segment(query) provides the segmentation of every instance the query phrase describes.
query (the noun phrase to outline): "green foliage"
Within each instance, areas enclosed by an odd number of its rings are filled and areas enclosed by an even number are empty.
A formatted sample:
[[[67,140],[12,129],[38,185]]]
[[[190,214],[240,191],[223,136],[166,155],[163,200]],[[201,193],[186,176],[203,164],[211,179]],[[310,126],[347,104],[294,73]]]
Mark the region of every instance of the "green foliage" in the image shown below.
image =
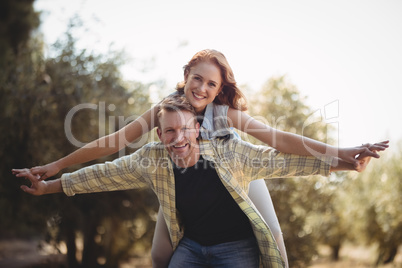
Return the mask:
[[[52,58],[44,59],[40,36],[33,37],[1,74],[1,105],[5,108],[0,111],[1,140],[0,147],[1,160],[0,207],[0,236],[33,236],[46,237],[48,241],[56,246],[63,240],[68,246],[69,267],[78,266],[76,239],[83,238],[84,250],[82,254],[82,266],[87,267],[99,266],[98,259],[102,257],[106,259],[105,267],[116,267],[120,261],[129,256],[150,248],[158,203],[153,193],[149,190],[104,193],[68,198],[62,195],[56,195],[40,197],[29,196],[18,189],[22,181],[11,175],[11,169],[49,163],[71,152],[77,148],[72,142],[71,136],[79,143],[85,143],[112,132],[125,125],[150,107],[146,85],[134,82],[126,82],[121,80],[119,68],[124,61],[124,54],[110,51],[107,55],[97,55],[76,49],[76,40],[71,33],[76,23],[72,23],[64,38],[53,45]],[[73,110],[83,104],[93,108]],[[115,158],[117,154],[99,161]],[[67,170],[72,172],[78,166]],[[71,131],[64,126],[71,126]]]
[[[39,26],[39,14],[33,10],[33,4],[34,0],[2,0],[0,3],[0,68],[1,70],[14,60],[14,56],[18,55],[26,46],[30,38],[31,32]]]
[[[73,118],[71,124],[71,134],[77,141],[88,142],[124,126],[128,122],[118,119],[128,112],[139,115],[150,107],[145,86],[137,83],[126,84],[120,79],[119,64],[123,55],[113,53],[107,57],[76,50],[75,45],[76,41],[68,31],[65,43],[58,42],[55,46],[56,50],[61,49],[60,54],[46,62],[46,72],[52,78],[49,95],[44,98],[43,109],[47,110],[47,117],[54,116],[51,120],[56,123],[49,130],[55,133],[64,134],[65,125],[70,109],[81,104],[93,104],[96,109],[79,110]],[[78,197],[73,202],[68,201],[66,210],[61,213],[61,225],[69,229],[69,221],[73,222],[74,232],[78,231],[83,234],[84,246],[82,265],[86,267],[96,266],[98,257],[106,257],[106,267],[114,267],[123,259],[128,257],[136,241],[145,241],[146,248],[150,246],[150,235],[153,231],[154,221],[152,216],[158,208],[156,198],[149,190],[142,191],[130,191],[115,193],[104,193]],[[57,139],[44,141],[53,157],[58,154],[51,147],[59,149],[60,154],[57,158],[70,152],[74,149],[65,139],[58,137]],[[136,232],[136,223],[141,223],[146,227],[145,231]],[[39,137],[48,137],[47,133],[40,133],[40,127],[34,136]],[[70,211],[77,211],[81,216],[79,220],[75,219]],[[134,107],[129,104],[130,97],[134,102]],[[114,228],[106,228],[109,224]],[[65,235],[64,239],[71,239]],[[148,204],[145,200],[151,200]],[[76,261],[70,259],[70,263]],[[65,231],[71,233],[70,229]]]
[[[271,126],[277,129],[299,134],[314,139],[329,143],[333,142],[328,134],[332,129],[330,125],[328,126],[322,118],[318,115],[318,111],[313,110],[305,104],[306,97],[302,96],[295,85],[292,84],[286,76],[270,78],[259,92],[250,100],[250,113],[256,116],[260,119],[266,122]]]
[[[34,123],[32,119],[35,112],[35,107],[37,92],[41,95],[42,89],[38,81],[39,74],[44,66],[40,51],[42,46],[42,42],[38,36],[34,36],[26,45],[21,47],[18,55],[12,54],[10,56],[11,61],[7,62],[7,68],[3,68],[0,74],[0,104],[2,108],[0,111],[0,138],[2,142],[0,144],[0,156],[2,160],[0,163],[0,170],[2,175],[0,189],[0,210],[2,221],[0,221],[1,230],[0,235],[23,235],[27,233],[31,234],[39,230],[44,230],[46,226],[41,220],[44,215],[52,208],[44,206],[40,211],[33,213],[30,207],[23,204],[30,204],[30,206],[41,207],[47,198],[35,199],[24,194],[20,191],[16,192],[21,182],[15,179],[11,174],[11,168],[28,166],[26,165],[31,162],[33,152],[33,144],[30,139],[30,132],[33,128]]]
[[[266,181],[271,194],[283,233],[288,253],[289,263],[290,267],[301,267],[309,263],[316,253],[317,240],[313,231],[313,227],[307,224],[307,220],[312,211],[316,210],[326,210],[320,206],[326,205],[327,196],[323,195],[321,189],[325,184],[322,178],[315,176],[307,178],[292,178]],[[326,125],[321,118],[317,117],[315,112],[305,104],[305,100],[294,85],[290,83],[286,77],[270,78],[260,91],[254,95],[254,99],[250,99],[250,114],[251,114],[273,127],[281,130],[295,133],[327,143],[331,141],[328,131],[332,128]],[[254,143],[261,143],[252,138],[246,137]]]
[[[357,243],[363,242],[378,245],[378,253],[377,264],[392,262],[402,241],[402,187],[400,182],[402,171],[400,164],[402,160],[402,147],[397,154],[386,157],[387,151],[380,160],[374,159],[367,170],[363,173],[347,172],[339,172],[332,174],[329,178],[315,177],[267,181],[283,233],[291,267],[302,267],[308,264],[317,252],[317,244],[329,245],[332,250],[332,259],[337,260],[343,242],[347,240]],[[270,79],[262,89],[250,102],[250,113],[275,128],[300,134],[329,144],[333,143],[331,135],[332,127],[327,125],[305,104],[305,100],[294,86],[284,76]],[[245,136],[255,143],[260,143],[251,137]]]
[[[402,186],[400,182],[402,177],[402,170],[400,166],[402,159],[402,147],[399,147],[396,153],[387,152],[380,160],[373,161],[369,170],[356,176],[349,176],[346,182],[347,186],[345,193],[343,197],[346,201],[343,208],[348,212],[348,217],[344,219],[353,234],[352,239],[358,242],[364,242],[370,244],[376,244],[378,248],[377,264],[392,262],[402,241]],[[351,203],[355,205],[350,206]]]

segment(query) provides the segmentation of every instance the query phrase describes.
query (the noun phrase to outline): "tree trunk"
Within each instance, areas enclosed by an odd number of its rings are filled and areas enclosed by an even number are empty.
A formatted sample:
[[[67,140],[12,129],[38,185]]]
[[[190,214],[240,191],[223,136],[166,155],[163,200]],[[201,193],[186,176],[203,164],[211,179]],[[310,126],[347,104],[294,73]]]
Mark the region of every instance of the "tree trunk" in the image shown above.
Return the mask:
[[[89,216],[88,214],[84,216],[84,222],[85,224],[83,229],[84,241],[84,246],[82,260],[82,266],[85,267],[96,267],[98,266],[97,259],[98,255],[97,254],[95,239],[97,232],[96,230],[98,221],[96,217],[95,217],[89,213]]]
[[[76,246],[75,235],[75,229],[73,225],[73,224],[66,223],[64,227],[64,235],[66,236],[67,252],[67,257],[68,267],[74,268],[78,268],[79,266],[76,257],[77,250]]]
[[[388,255],[386,259],[384,260],[384,264],[392,263],[394,259],[397,254],[398,248],[397,246],[392,246],[388,251]]]
[[[339,259],[339,254],[341,246],[342,245],[338,244],[336,245],[332,245],[331,248],[332,249],[331,258],[334,261],[338,261]]]
[[[60,224],[61,234],[62,238],[64,238],[66,242],[67,250],[67,259],[68,267],[75,268],[76,268],[80,267],[76,257],[77,250],[76,243],[76,233],[75,235],[76,227],[76,222],[73,213],[68,208],[71,207],[71,200],[65,200],[65,205],[67,209],[65,207],[62,211],[62,220]]]

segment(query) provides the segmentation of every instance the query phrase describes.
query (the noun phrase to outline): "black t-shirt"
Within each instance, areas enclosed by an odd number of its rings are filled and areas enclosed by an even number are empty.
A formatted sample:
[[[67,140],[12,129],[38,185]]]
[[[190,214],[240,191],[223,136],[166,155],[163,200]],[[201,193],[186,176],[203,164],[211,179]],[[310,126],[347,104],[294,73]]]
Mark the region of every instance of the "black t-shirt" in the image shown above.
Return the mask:
[[[207,246],[249,238],[253,236],[252,228],[248,218],[234,200],[221,181],[212,163],[200,157],[200,159],[194,166],[187,168],[180,168],[174,164],[174,170],[176,186],[176,207],[179,212],[184,228],[184,235],[202,245]]]

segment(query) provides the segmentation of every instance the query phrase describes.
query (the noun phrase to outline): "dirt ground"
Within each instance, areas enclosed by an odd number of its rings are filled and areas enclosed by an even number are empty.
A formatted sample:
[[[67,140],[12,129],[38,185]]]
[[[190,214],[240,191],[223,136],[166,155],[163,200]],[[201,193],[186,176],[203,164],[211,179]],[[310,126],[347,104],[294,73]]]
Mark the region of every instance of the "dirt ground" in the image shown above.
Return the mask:
[[[62,254],[58,254],[52,250],[51,250],[45,245],[37,241],[31,240],[7,239],[9,240],[0,240],[0,268],[46,268],[44,267],[58,268],[65,267],[60,263],[65,263],[65,255]]]
[[[320,257],[313,261],[309,268],[371,268],[376,266],[372,265],[375,263],[377,255],[376,251],[376,247],[362,247],[351,245],[343,245],[340,252],[340,260],[336,262],[329,261],[330,249],[327,247],[323,246],[319,248],[319,253]],[[378,266],[378,268],[402,268],[402,247],[400,247],[397,256],[392,264]]]
[[[13,239],[7,240],[0,240],[0,268],[68,268],[65,264],[65,255],[57,252],[50,246],[34,240],[29,241]],[[374,247],[368,248],[346,245],[341,249],[340,256],[340,261],[336,262],[332,262],[328,260],[329,249],[325,247],[320,247],[320,257],[313,261],[309,268],[372,268],[376,256]],[[121,264],[120,268],[150,268],[152,267],[149,255],[141,258],[134,258],[125,263]],[[402,268],[402,246],[393,264],[379,266],[379,268]]]

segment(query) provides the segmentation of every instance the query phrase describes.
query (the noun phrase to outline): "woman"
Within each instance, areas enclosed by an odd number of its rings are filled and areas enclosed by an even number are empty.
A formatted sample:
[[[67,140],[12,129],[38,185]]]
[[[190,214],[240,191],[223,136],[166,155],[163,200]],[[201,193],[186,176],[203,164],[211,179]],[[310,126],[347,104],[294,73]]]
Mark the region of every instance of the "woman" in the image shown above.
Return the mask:
[[[224,136],[234,138],[235,134],[229,128],[234,127],[249,134],[282,152],[303,155],[329,155],[338,157],[347,162],[358,164],[355,156],[368,150],[366,146],[339,149],[301,136],[276,130],[256,120],[244,113],[247,108],[245,98],[237,86],[232,70],[223,54],[217,51],[208,49],[197,52],[184,68],[184,81],[177,85],[177,94],[184,94],[200,116],[202,122],[201,137],[206,140]],[[40,174],[43,180],[56,174],[61,170],[72,165],[87,162],[91,160],[115,153],[155,127],[157,107],[153,107],[136,120],[114,133],[92,142],[63,158],[49,164],[31,169],[33,174]],[[264,181],[261,180],[251,183],[249,195],[269,226],[277,242],[283,258],[288,268],[286,252],[281,231],[269,193]],[[159,212],[153,243],[152,256],[154,267],[167,267],[171,256],[173,252],[166,225],[161,212]],[[375,157],[379,157],[375,153],[371,153]],[[106,145],[101,148],[100,144]]]

